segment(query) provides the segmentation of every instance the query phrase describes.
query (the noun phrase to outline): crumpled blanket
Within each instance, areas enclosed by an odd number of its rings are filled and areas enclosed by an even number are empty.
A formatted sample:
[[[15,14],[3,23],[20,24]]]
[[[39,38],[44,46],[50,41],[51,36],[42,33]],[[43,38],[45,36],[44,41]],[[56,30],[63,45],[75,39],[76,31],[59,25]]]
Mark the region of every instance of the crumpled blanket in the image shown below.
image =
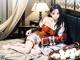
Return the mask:
[[[36,54],[38,55],[34,55],[34,52],[33,52],[29,54],[28,54],[14,50],[15,49],[0,49],[0,55],[2,55],[4,59],[5,58],[7,60],[27,60],[31,59],[38,60],[48,60],[48,56],[45,56],[41,54],[40,55]],[[12,40],[0,41],[0,47],[7,44],[11,44],[12,45],[18,43],[16,42],[21,43],[24,41],[20,39],[14,39]],[[13,41],[14,41],[14,42],[13,43]]]

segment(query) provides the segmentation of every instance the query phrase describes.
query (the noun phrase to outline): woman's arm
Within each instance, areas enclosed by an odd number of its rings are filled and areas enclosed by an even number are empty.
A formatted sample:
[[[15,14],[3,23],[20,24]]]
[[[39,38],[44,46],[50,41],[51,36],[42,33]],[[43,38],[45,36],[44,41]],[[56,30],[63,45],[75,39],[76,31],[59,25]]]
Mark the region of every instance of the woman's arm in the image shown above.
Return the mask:
[[[67,34],[63,31],[65,31],[64,22],[63,22],[60,27],[61,27],[58,32],[57,35],[58,36],[55,36],[56,43],[57,42],[61,43],[59,42],[65,42],[63,41],[67,39],[66,38]]]
[[[65,33],[64,32],[62,36],[55,36],[55,42],[60,43],[65,41],[66,39],[67,34]]]

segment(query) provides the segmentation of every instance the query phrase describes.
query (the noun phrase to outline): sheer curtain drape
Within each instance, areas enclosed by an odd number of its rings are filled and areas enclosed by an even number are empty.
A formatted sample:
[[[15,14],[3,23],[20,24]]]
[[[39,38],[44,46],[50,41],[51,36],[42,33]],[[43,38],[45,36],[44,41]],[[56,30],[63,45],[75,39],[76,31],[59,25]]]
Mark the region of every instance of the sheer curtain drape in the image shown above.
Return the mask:
[[[16,5],[15,5],[11,15],[8,19],[9,20],[7,20],[2,24],[0,26],[0,39],[3,39],[7,37],[12,31],[20,19],[20,18],[22,15],[27,5],[28,1],[29,0],[17,0],[17,1]]]

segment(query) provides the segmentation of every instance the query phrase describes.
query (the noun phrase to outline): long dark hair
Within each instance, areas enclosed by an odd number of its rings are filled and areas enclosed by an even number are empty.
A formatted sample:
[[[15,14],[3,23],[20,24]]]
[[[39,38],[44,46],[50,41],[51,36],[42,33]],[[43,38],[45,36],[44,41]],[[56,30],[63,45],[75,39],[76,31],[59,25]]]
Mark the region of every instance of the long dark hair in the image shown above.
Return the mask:
[[[61,24],[64,20],[62,14],[62,10],[61,6],[57,4],[53,4],[50,9],[48,16],[49,17],[53,17],[49,14],[52,13],[53,10],[58,9],[59,11],[59,13],[60,15],[56,24],[57,27],[59,28]]]

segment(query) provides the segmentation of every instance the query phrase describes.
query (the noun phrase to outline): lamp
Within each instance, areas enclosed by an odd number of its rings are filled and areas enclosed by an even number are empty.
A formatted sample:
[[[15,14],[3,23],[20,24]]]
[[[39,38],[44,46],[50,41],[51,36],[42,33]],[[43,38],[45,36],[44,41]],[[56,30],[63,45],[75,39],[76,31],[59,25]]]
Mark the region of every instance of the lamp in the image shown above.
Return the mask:
[[[39,3],[35,3],[32,8],[31,10],[34,11],[39,12],[39,17],[38,24],[39,24],[42,18],[42,12],[47,11],[49,11],[49,9],[46,3],[41,2]]]

